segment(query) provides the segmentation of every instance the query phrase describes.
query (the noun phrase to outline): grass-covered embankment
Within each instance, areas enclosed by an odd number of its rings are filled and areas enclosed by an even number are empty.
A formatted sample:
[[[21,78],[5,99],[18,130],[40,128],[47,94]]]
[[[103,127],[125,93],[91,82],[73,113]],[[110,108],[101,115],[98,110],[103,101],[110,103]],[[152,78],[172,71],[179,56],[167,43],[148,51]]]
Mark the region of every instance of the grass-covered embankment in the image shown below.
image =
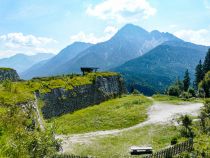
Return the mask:
[[[130,95],[128,96],[124,96],[121,98],[113,99],[91,107],[77,111],[71,114],[67,114],[53,119],[48,122],[50,123],[55,123],[56,129],[57,134],[65,134],[82,133],[101,130],[105,130],[118,129],[129,127],[144,121],[147,119],[147,111],[148,107],[152,104],[152,101],[144,96],[140,95]]]
[[[47,77],[35,78],[31,80],[26,81],[12,82],[8,80],[2,81],[0,84],[0,106],[6,106],[18,104],[25,103],[31,100],[34,100],[34,91],[38,91],[43,94],[50,92],[51,92],[52,89],[58,88],[62,88],[68,90],[70,90],[77,86],[85,85],[88,84],[92,84],[97,77],[101,77],[101,76],[105,77],[110,76],[116,76],[120,74],[113,72],[98,72],[96,73],[90,73],[84,76],[74,74],[72,75],[55,76]]]
[[[113,158],[124,157],[130,157],[129,148],[134,145],[139,146],[152,146],[155,151],[157,151],[170,145],[171,139],[179,136],[179,133],[176,126],[163,125],[150,125],[148,126],[140,127],[140,128],[127,131],[124,132],[118,135],[108,136],[101,138],[100,137],[92,140],[90,144],[83,144],[79,143],[74,145],[73,147],[69,149],[69,153],[71,153],[77,155],[85,156],[89,155],[102,158],[113,157]]]
[[[188,98],[190,99],[176,97],[174,96],[165,95],[157,94],[158,95],[153,95],[152,98],[156,101],[158,101],[167,103],[176,104],[180,104],[189,102],[198,103],[203,102],[203,99],[197,98]]]

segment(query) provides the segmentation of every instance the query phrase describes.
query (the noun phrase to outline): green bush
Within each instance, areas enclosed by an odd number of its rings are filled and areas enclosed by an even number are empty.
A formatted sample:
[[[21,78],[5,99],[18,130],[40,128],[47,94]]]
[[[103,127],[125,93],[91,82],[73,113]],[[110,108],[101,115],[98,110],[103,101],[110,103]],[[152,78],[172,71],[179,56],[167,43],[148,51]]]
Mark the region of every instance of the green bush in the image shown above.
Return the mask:
[[[180,96],[182,97],[180,98],[188,99],[192,96],[187,92],[182,92]]]
[[[195,91],[191,86],[188,90],[189,95],[193,97],[196,97],[196,95]]]
[[[134,89],[132,93],[133,94],[137,95],[141,93],[136,89]]]
[[[178,141],[177,137],[173,137],[171,141],[171,145],[174,145],[178,143]]]
[[[177,98],[180,94],[180,90],[178,86],[174,85],[172,86],[170,86],[168,90],[168,95],[173,96],[177,96]]]
[[[11,107],[6,108],[8,109],[0,115],[0,133],[1,131],[0,138],[0,157],[17,158],[29,158],[48,157],[56,153],[60,142],[54,139],[53,130],[51,129],[46,128],[45,131],[39,131],[37,127],[32,129],[29,127],[31,123],[33,123],[34,114],[33,111],[24,111],[20,108],[15,105]]]

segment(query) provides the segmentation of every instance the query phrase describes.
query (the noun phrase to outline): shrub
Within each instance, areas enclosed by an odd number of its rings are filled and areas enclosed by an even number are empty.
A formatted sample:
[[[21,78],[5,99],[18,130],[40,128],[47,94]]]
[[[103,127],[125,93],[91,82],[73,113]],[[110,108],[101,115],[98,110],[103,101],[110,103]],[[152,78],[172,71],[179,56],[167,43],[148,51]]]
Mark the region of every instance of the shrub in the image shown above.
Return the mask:
[[[182,92],[181,94],[181,98],[188,99],[192,96],[187,92]]]
[[[178,143],[178,140],[175,136],[173,139],[172,137],[171,144],[172,145],[174,145]]]
[[[180,90],[178,86],[172,85],[174,86],[170,86],[168,90],[168,95],[173,96],[177,96],[177,98],[180,94]]]
[[[141,93],[136,89],[134,89],[132,93],[132,94],[136,94],[137,95]]]
[[[193,88],[189,88],[188,91],[189,95],[193,97],[195,97],[196,96],[195,91]]]
[[[191,138],[193,138],[195,135],[193,131],[192,130],[192,126],[191,128],[192,124],[192,118],[191,120],[190,116],[186,115],[182,116],[181,115],[181,119],[182,127],[180,131],[182,137]]]

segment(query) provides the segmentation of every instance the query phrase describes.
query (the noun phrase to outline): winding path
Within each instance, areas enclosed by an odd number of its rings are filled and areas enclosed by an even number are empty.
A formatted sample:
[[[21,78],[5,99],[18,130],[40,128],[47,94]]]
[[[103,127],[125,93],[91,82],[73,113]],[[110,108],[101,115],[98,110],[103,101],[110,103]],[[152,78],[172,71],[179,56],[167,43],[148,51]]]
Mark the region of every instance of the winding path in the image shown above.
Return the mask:
[[[65,152],[69,150],[73,144],[78,143],[86,143],[90,142],[92,138],[99,137],[103,137],[107,135],[111,135],[118,134],[122,132],[127,131],[141,127],[150,124],[163,124],[172,122],[176,123],[175,119],[179,116],[185,114],[189,114],[194,116],[198,115],[198,113],[200,109],[203,105],[202,103],[184,103],[180,105],[176,105],[167,103],[158,102],[154,102],[154,104],[150,107],[148,111],[148,115],[149,117],[147,121],[138,124],[134,126],[128,128],[111,130],[101,131],[91,132],[82,134],[64,135],[56,135],[56,138],[63,140],[62,147],[63,147],[63,151],[61,152]]]

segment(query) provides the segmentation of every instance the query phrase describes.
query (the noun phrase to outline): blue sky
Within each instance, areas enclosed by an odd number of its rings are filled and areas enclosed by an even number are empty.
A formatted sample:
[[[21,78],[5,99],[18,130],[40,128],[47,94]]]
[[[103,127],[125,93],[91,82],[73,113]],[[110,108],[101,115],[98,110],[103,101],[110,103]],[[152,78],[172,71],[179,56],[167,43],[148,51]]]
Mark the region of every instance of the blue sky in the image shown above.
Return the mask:
[[[163,32],[169,32],[174,34],[179,37],[191,42],[206,45],[210,45],[210,0],[125,0],[44,0],[0,0],[0,58],[10,56],[18,53],[33,54],[40,52],[48,52],[57,53],[63,48],[75,41],[80,41],[96,43],[109,39],[120,28],[127,23],[132,23],[140,26],[149,31],[154,30],[159,30]]]

